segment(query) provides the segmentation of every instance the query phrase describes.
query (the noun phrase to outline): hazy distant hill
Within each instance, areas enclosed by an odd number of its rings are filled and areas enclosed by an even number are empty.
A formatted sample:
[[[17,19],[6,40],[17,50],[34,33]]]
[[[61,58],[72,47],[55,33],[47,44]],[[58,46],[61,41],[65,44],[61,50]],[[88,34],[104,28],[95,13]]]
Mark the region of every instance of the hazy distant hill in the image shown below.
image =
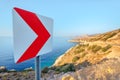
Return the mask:
[[[81,40],[94,41],[100,41],[107,42],[118,43],[119,45],[120,37],[120,29],[116,29],[118,30],[115,30],[108,32],[100,34],[92,35],[87,37],[83,37],[83,38],[77,40]]]

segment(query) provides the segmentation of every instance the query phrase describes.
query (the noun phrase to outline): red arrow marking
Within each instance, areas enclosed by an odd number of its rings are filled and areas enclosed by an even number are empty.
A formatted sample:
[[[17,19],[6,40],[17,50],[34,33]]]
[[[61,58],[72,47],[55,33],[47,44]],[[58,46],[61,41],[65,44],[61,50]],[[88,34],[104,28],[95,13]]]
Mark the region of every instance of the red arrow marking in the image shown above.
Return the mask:
[[[49,38],[50,36],[49,32],[48,32],[42,23],[39,19],[34,13],[24,10],[18,8],[14,8],[16,11],[22,18],[30,27],[31,29],[32,27],[32,29],[38,36],[35,40],[24,53],[17,62],[18,63],[19,63],[28,59],[35,57],[40,50]]]

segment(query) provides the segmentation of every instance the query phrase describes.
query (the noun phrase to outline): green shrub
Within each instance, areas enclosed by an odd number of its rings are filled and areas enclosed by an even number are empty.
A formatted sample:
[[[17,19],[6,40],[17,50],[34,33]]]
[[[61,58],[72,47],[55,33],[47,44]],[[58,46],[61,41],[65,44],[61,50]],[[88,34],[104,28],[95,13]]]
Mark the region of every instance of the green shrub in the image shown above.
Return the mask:
[[[65,64],[61,66],[57,66],[55,70],[57,73],[64,72],[66,73],[67,72],[75,71],[75,68],[73,64]]]
[[[60,70],[60,72],[66,72],[64,73],[71,71],[75,71],[75,68],[73,64],[67,64],[63,66]]]
[[[99,46],[97,46],[95,47],[91,50],[95,53],[101,49],[103,47]]]
[[[91,45],[93,46],[89,46],[88,49],[89,50],[90,50],[95,53],[100,50],[101,50],[102,47],[97,45]]]
[[[104,54],[108,54],[112,52],[113,51],[109,51]]]
[[[50,68],[46,67],[42,70],[42,73],[48,73],[49,69]]]
[[[78,49],[82,46],[80,45],[79,45],[75,48]]]
[[[59,66],[55,68],[55,72],[56,71],[60,72],[60,70],[62,67],[63,66]]]
[[[86,44],[87,48],[89,45],[90,44]]]
[[[96,45],[92,45],[91,48],[92,50],[98,46]]]
[[[82,45],[80,44],[75,48],[78,49],[85,47],[88,47],[90,45],[88,44],[84,44]]]
[[[76,55],[77,54],[85,51],[85,49],[81,48],[79,49],[77,49],[74,51]]]
[[[103,48],[102,49],[103,52],[105,52],[111,48],[113,46],[110,45],[108,45]]]
[[[85,61],[79,64],[80,65],[83,67],[86,67],[92,65],[91,63],[86,60]]]
[[[84,47],[88,47],[90,45],[88,44],[84,44],[80,46]]]
[[[88,54],[88,52],[84,52],[83,54],[82,52],[81,58],[85,57],[86,54]]]
[[[20,78],[15,79],[18,80],[20,80]]]
[[[90,46],[89,45],[88,50],[91,50],[92,46]]]
[[[84,49],[80,49],[79,52],[84,52],[86,50]]]
[[[72,62],[77,62],[75,61],[79,60],[80,57],[76,56],[74,58],[73,56]]]
[[[105,38],[102,39],[105,41],[110,38],[117,34],[118,33],[110,33],[106,35]]]

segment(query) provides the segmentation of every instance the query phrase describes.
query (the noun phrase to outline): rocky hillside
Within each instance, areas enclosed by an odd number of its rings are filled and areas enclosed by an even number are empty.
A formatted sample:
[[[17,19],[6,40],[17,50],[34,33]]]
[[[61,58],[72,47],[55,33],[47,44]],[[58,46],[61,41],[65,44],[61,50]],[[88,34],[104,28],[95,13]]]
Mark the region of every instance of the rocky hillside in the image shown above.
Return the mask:
[[[71,48],[64,54],[59,57],[55,62],[53,66],[49,68],[45,68],[43,71],[43,75],[42,76],[48,80],[119,80],[120,78],[120,29],[119,29],[117,30],[116,30],[108,32],[102,34],[98,34],[90,36],[86,36],[72,41],[76,42],[80,42],[77,45]],[[53,75],[55,76],[52,76]]]
[[[104,59],[105,58],[112,58],[119,57],[120,55],[120,30],[116,30],[114,31],[108,32],[103,34],[99,34],[85,38],[83,38],[79,39],[79,44],[78,44],[70,49],[63,55],[58,58],[55,63],[54,66],[59,66],[63,65],[67,63],[72,63],[76,64],[76,65],[85,61],[87,61],[91,63],[91,64],[95,64]]]
[[[56,73],[56,71],[54,70],[50,70],[46,73],[44,75],[42,79],[43,80],[120,80],[120,64],[119,66],[120,62],[120,57],[118,58],[116,58],[104,59],[98,63],[93,65],[89,65],[85,66],[85,64],[83,65],[79,65],[80,69],[78,70],[73,71],[71,72],[72,71],[66,72]]]

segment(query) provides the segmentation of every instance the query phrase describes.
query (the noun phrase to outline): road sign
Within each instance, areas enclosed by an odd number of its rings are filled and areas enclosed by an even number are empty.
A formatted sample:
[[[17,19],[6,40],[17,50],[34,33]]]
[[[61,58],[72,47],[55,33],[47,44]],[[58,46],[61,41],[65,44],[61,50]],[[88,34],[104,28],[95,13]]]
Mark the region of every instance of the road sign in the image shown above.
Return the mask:
[[[18,63],[22,62],[35,57],[39,55],[40,55],[50,52],[52,49],[52,40],[53,24],[53,20],[50,18],[36,14],[32,12],[28,11],[18,8],[14,8],[13,11],[13,36],[14,50],[14,54],[15,62]]]

